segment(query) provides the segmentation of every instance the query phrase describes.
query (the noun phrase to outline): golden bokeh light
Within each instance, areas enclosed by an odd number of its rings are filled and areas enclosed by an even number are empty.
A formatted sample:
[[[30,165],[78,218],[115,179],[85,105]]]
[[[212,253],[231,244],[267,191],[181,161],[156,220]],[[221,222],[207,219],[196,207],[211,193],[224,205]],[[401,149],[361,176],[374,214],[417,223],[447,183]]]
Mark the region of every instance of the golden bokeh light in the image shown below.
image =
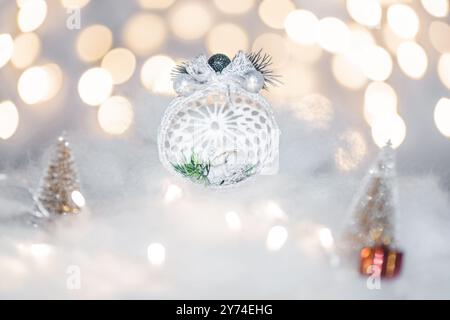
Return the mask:
[[[138,55],[145,55],[153,52],[159,48],[165,42],[167,35],[167,29],[164,19],[157,15],[146,13],[138,13],[130,18],[126,23],[123,30],[123,40],[126,46]]]
[[[434,119],[436,126],[440,132],[440,133],[446,137],[450,138],[450,99],[446,98],[441,98],[437,103],[435,107],[434,114]]]
[[[289,45],[285,38],[278,34],[274,33],[263,33],[257,37],[253,43],[252,47],[252,51],[256,52],[260,50],[265,53],[270,54],[274,62],[274,67],[282,65],[287,61],[290,50]]]
[[[357,24],[352,24],[349,26],[350,30],[350,44],[349,51],[358,51],[360,52],[364,49],[372,45],[375,45],[376,43],[375,39],[372,33],[365,28]]]
[[[266,240],[266,246],[268,250],[273,251],[277,251],[281,249],[285,243],[288,237],[288,232],[286,228],[282,226],[273,226],[269,231]]]
[[[367,147],[366,142],[362,134],[357,131],[353,130],[346,130],[339,138],[339,145],[336,150],[334,157],[335,163],[338,169],[344,171],[350,171],[356,169],[364,158],[367,152]]]
[[[293,41],[289,39],[285,39],[289,48],[289,61],[295,62],[306,63],[313,63],[317,61],[321,58],[323,51],[320,46],[316,44],[312,45],[302,45]]]
[[[30,105],[41,103],[52,99],[61,89],[63,79],[62,72],[59,66],[53,63],[50,63],[45,65],[31,67],[25,70],[20,77],[17,86],[18,93],[24,102]]]
[[[381,6],[378,0],[347,0],[346,4],[347,10],[352,18],[357,22],[363,25],[371,27],[374,27],[380,24],[382,13]]]
[[[19,122],[19,115],[16,107],[13,102],[9,101],[2,101],[0,104],[0,138],[4,140],[9,138],[16,132]]]
[[[405,4],[413,2],[415,0],[379,0],[379,1],[382,6],[382,7],[386,7],[392,4],[401,3],[405,3]]]
[[[433,46],[437,51],[441,53],[450,52],[450,26],[446,23],[439,21],[434,21],[430,24],[428,32],[429,38]]]
[[[113,89],[113,82],[111,74],[105,69],[96,67],[89,69],[82,74],[78,83],[78,92],[83,102],[89,105],[95,106],[99,105],[105,101],[111,94]]]
[[[25,103],[32,105],[44,101],[49,91],[50,85],[50,81],[48,73],[43,67],[37,66],[26,69],[21,75],[18,81],[18,85],[17,86],[19,95]]]
[[[390,27],[387,24],[382,27],[382,36],[386,49],[388,49],[392,54],[396,54],[397,49],[398,47],[404,40],[394,33]]]
[[[130,50],[123,48],[115,48],[107,53],[104,57],[101,63],[101,67],[109,71],[112,77],[114,84],[118,84],[123,83],[130,79],[134,72],[136,67],[136,59],[134,55]]]
[[[264,217],[270,222],[279,221],[284,221],[288,219],[288,217],[286,213],[280,205],[280,204],[273,200],[268,200],[259,210]]]
[[[174,94],[173,85],[171,77],[171,72],[176,65],[175,61],[171,58],[167,56],[163,55],[157,55],[151,57],[146,61],[142,67],[140,76],[143,86],[147,89],[154,93],[159,94],[170,95]]]
[[[172,183],[170,183],[166,188],[164,195],[164,203],[167,204],[171,204],[179,200],[183,197],[183,189],[177,185]]]
[[[449,12],[449,1],[447,0],[421,0],[421,3],[425,10],[431,15],[435,17],[441,18],[442,17],[446,17]]]
[[[320,228],[318,233],[320,242],[323,248],[324,248],[327,250],[329,250],[333,248],[334,244],[334,239],[332,233],[330,229],[325,227],[321,227],[323,228]]]
[[[411,41],[405,41],[398,46],[397,51],[397,60],[400,67],[403,72],[409,77],[414,79],[418,79],[422,78],[425,73],[427,69],[428,63],[428,59],[425,50],[419,45],[415,42]]]
[[[112,33],[106,26],[100,25],[92,25],[82,30],[77,39],[76,45],[77,51],[81,59],[86,62],[92,62],[101,59],[111,47],[113,42],[113,37]]]
[[[76,206],[77,205],[80,208],[84,207],[86,205],[86,201],[83,195],[80,191],[76,190],[73,190],[70,195],[72,200]]]
[[[61,5],[66,8],[71,9],[76,8],[80,9],[84,7],[88,4],[89,4],[90,0],[61,0]]]
[[[130,102],[125,97],[119,96],[112,96],[101,104],[98,110],[97,117],[99,124],[103,131],[109,134],[114,135],[121,135],[129,128],[133,121],[134,115],[133,108]]]
[[[243,14],[249,11],[254,5],[255,4],[255,0],[214,0],[214,2],[218,9],[225,13],[230,14]]]
[[[394,4],[389,7],[387,13],[387,20],[389,26],[395,34],[402,38],[407,39],[411,39],[415,37],[419,29],[419,19],[416,13],[410,6],[403,4]]]
[[[362,88],[367,82],[367,79],[365,75],[362,71],[360,67],[356,62],[345,55],[335,55],[332,59],[332,71],[333,75],[338,82],[338,83],[347,88],[355,90]]]
[[[284,25],[284,21],[290,12],[296,9],[295,5],[292,1],[288,0],[263,0],[260,4],[258,10],[259,15],[262,21],[268,26],[275,29],[283,29]]]
[[[204,36],[210,28],[212,23],[212,19],[210,13],[203,4],[196,2],[183,2],[178,4],[170,13],[169,20],[170,26],[174,34],[178,37],[184,40],[193,40],[198,39]]]
[[[36,59],[39,55],[41,51],[41,42],[39,37],[34,33],[20,33],[14,40],[14,50],[11,59],[12,64],[17,68],[22,69],[30,66]]]
[[[322,95],[318,94],[308,94],[292,104],[292,110],[295,117],[304,121],[308,123],[312,128],[319,129],[324,129],[328,128],[331,121],[333,119],[334,113],[330,100]]]
[[[450,88],[450,53],[443,53],[439,59],[438,64],[438,74],[441,81],[449,90]]]
[[[372,137],[376,145],[381,148],[385,146],[389,141],[392,145],[392,148],[397,148],[401,145],[404,140],[406,136],[406,126],[402,118],[397,114],[391,114],[380,117],[375,118],[372,124]]]
[[[171,6],[175,1],[176,0],[138,0],[139,5],[143,8],[146,9],[154,9],[158,10],[165,9]]]
[[[369,125],[373,123],[374,119],[388,115],[397,114],[397,95],[394,89],[388,84],[384,82],[371,82],[367,87],[365,91],[364,100],[364,116],[366,120]]]
[[[8,63],[11,58],[13,54],[14,47],[14,43],[12,38],[11,35],[7,34],[0,34],[0,68],[1,68],[6,64]]]
[[[350,31],[348,27],[345,23],[338,19],[334,17],[327,17],[320,20],[319,24],[318,43],[323,49],[332,53],[341,53],[345,52],[348,48],[350,43]]]
[[[362,70],[366,76],[368,78],[375,81],[383,81],[387,79],[391,75],[393,66],[392,59],[390,55],[383,47],[373,45],[368,47],[363,50],[364,56],[363,54],[364,59],[361,61],[362,65]]]
[[[62,86],[63,80],[63,74],[61,69],[57,64],[53,63],[50,63],[43,66],[42,67],[47,74],[49,83],[47,88],[48,88],[47,92],[44,94],[43,101],[46,101],[51,99],[57,95],[60,90]]]
[[[23,32],[31,32],[35,30],[41,26],[45,19],[47,15],[47,5],[46,1],[42,0],[35,0],[31,1],[24,1],[21,3],[19,11],[17,17],[17,21],[19,29]]]
[[[294,41],[300,44],[308,45],[313,44],[317,41],[318,37],[319,25],[319,19],[312,12],[305,10],[294,10],[289,13],[286,18],[284,22],[284,27],[288,36]]]
[[[310,64],[297,62],[293,63],[288,63],[276,69],[278,74],[282,74],[283,85],[271,86],[269,91],[265,93],[280,105],[291,102],[317,90],[319,80],[317,74]]]
[[[356,24],[349,25],[350,31],[350,36],[349,47],[347,51],[343,55],[346,59],[352,63],[354,67],[359,67],[361,72],[364,65],[367,61],[366,51],[370,50],[375,44],[375,40],[372,34],[365,28],[361,26]]]
[[[242,228],[242,224],[241,219],[238,213],[234,211],[228,211],[225,215],[225,220],[230,230],[235,231],[240,231]]]
[[[28,1],[30,0],[16,0],[16,4],[18,8],[20,8]]]
[[[249,43],[248,37],[245,31],[239,26],[235,24],[229,23],[223,23],[217,25],[211,29],[207,36],[206,43],[208,49],[210,53],[222,53],[232,57],[240,50],[246,51],[248,49]]]

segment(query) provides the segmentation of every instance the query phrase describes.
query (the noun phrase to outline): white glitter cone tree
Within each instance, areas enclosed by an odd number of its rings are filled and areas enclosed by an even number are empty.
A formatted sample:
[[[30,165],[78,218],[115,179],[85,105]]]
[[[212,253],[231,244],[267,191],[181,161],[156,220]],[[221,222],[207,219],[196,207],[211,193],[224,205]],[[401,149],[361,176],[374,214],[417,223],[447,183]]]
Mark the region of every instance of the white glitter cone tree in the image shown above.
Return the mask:
[[[394,151],[389,142],[380,152],[378,158],[366,177],[364,186],[353,207],[353,217],[351,225],[346,234],[346,249],[357,250],[359,251],[359,270],[361,274],[372,277],[379,278],[392,278],[397,276],[400,271],[403,258],[403,253],[395,249],[396,245],[394,236],[395,232],[394,228],[396,209],[396,199],[395,164]]]
[[[394,223],[396,207],[395,164],[395,158],[394,151],[389,143],[382,148],[378,157],[365,179],[364,185],[353,206],[353,216],[352,221],[346,235],[348,241],[350,246],[356,248],[367,246],[392,245],[394,241]]]
[[[38,213],[42,216],[47,216],[57,214],[61,215],[68,214],[74,214],[79,213],[84,205],[84,199],[80,191],[79,183],[74,166],[74,162],[69,144],[64,136],[59,136],[57,143],[55,153],[51,161],[46,174],[41,183],[40,189],[35,197],[35,200]]]

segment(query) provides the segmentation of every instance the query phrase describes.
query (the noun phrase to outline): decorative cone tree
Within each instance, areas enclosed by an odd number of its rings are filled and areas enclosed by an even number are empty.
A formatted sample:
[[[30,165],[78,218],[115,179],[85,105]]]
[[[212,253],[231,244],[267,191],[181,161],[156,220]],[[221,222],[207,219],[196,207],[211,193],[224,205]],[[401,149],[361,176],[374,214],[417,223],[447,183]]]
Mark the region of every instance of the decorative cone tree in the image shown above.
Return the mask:
[[[394,224],[396,209],[395,162],[394,151],[389,142],[380,152],[378,158],[366,177],[364,187],[361,191],[362,193],[356,199],[353,211],[353,219],[349,229],[346,235],[346,240],[350,247],[360,250],[360,272],[363,274],[372,274],[377,273],[382,277],[393,277],[397,275],[400,269],[402,257],[402,253],[395,250]]]
[[[74,214],[79,213],[84,205],[84,198],[80,191],[79,184],[75,170],[71,150],[68,142],[64,136],[60,136],[58,139],[55,153],[51,161],[46,174],[42,181],[38,193],[35,198],[38,211],[40,215],[48,217],[53,214]]]

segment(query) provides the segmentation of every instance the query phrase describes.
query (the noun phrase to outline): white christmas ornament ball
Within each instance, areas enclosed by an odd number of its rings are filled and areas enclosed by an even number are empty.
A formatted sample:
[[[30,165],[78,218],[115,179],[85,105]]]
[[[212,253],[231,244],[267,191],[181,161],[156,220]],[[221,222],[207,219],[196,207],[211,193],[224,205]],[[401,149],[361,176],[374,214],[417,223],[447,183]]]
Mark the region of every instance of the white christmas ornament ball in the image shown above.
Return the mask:
[[[261,71],[256,68],[260,60],[270,58],[258,54],[254,56],[239,52],[232,60],[222,54],[214,55],[209,59],[202,55],[186,63],[176,70],[178,74],[174,81],[174,88],[178,95],[167,108],[159,128],[158,141],[160,160],[168,170],[193,182],[207,187],[220,188],[236,185],[257,174],[274,174],[278,167],[278,152],[279,130],[269,103],[258,93],[264,87],[265,79]]]

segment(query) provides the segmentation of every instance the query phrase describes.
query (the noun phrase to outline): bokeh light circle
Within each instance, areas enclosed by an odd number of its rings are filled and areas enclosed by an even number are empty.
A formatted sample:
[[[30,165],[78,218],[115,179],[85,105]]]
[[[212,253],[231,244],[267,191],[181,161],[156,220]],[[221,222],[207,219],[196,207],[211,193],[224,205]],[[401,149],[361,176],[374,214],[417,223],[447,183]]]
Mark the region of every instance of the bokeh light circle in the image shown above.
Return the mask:
[[[159,94],[170,95],[174,94],[172,81],[171,76],[171,72],[176,65],[173,59],[167,56],[163,55],[158,55],[148,58],[142,67],[140,76],[143,86],[147,89],[154,93]]]
[[[290,12],[296,9],[295,5],[292,1],[288,0],[263,0],[260,4],[258,10],[259,15],[262,21],[268,26],[275,29],[283,29],[284,25],[284,21]]]
[[[450,99],[446,98],[441,98],[437,103],[434,110],[434,119],[436,126],[440,132],[440,133],[446,137],[450,138]]]
[[[217,25],[213,28],[209,32],[206,39],[207,47],[210,53],[222,53],[227,55],[231,58],[240,50],[247,50],[249,45],[248,41],[248,37],[245,31],[239,26],[235,24],[229,23],[223,23]]]
[[[319,20],[314,13],[306,10],[296,10],[290,12],[287,16],[284,22],[284,27],[288,36],[294,41],[301,44],[307,45],[315,43],[317,41],[319,28]]]
[[[339,141],[338,146],[335,152],[334,157],[335,163],[338,169],[345,171],[349,171],[353,170],[358,167],[363,159],[367,152],[367,147],[366,142],[364,138],[360,132],[353,130],[348,130],[339,136]]]
[[[19,115],[16,107],[13,102],[9,101],[4,101],[0,102],[0,139],[6,140],[12,136],[16,131],[18,127],[19,121]]]
[[[421,3],[425,10],[431,15],[439,18],[446,17],[449,12],[449,1],[447,0],[421,0]]]
[[[364,98],[364,116],[368,124],[372,124],[374,120],[378,117],[383,117],[398,113],[397,112],[397,106],[398,100],[397,95],[394,89],[388,84],[384,82],[371,82],[367,87],[365,91]]]
[[[17,68],[22,69],[30,66],[36,59],[39,55],[41,51],[41,42],[39,37],[34,33],[20,33],[14,40],[14,50],[11,59],[12,64]]]
[[[12,38],[11,35],[7,34],[0,34],[0,68],[7,64],[11,58],[13,54],[14,47],[14,43]]]
[[[139,5],[143,8],[146,9],[151,9],[160,10],[165,9],[171,6],[175,1],[176,0],[138,0]]]
[[[347,10],[352,18],[357,22],[361,24],[366,26],[373,27],[377,26],[381,22],[382,11],[381,6],[378,0],[347,0],[346,3]]]
[[[99,124],[103,131],[109,134],[114,135],[118,135],[122,134],[129,128],[133,121],[134,115],[133,108],[129,100],[124,97],[120,96],[112,96],[101,104],[98,110],[97,117]]]
[[[345,55],[335,55],[332,59],[332,72],[334,76],[338,83],[347,88],[355,90],[362,88],[367,82],[367,78],[360,68],[359,65],[350,59]]]
[[[438,74],[441,81],[449,90],[450,88],[450,53],[443,53],[439,59],[438,64]]]
[[[90,1],[91,0],[61,0],[61,5],[66,8],[71,9],[76,8],[80,9],[86,6]]]
[[[50,87],[50,79],[48,74],[44,68],[37,66],[26,69],[23,73],[22,73],[18,81],[17,86],[19,95],[26,104],[36,104],[44,101]]]
[[[327,17],[320,20],[319,24],[318,43],[323,49],[332,53],[341,53],[345,52],[348,48],[350,43],[350,31],[348,27],[345,23],[338,19],[334,17]]]
[[[363,50],[363,54],[362,69],[367,78],[376,81],[383,81],[387,79],[391,75],[393,66],[392,59],[390,55],[383,47],[373,45],[368,47]]]
[[[401,145],[404,140],[406,136],[406,126],[402,118],[397,114],[391,114],[381,117],[375,118],[372,124],[372,137],[377,146],[381,148],[390,142],[393,149],[397,148]]]
[[[113,42],[113,36],[111,30],[105,26],[96,24],[98,25],[92,25],[82,30],[77,39],[76,46],[78,54],[83,61],[88,62],[92,62],[101,59],[111,47]]]
[[[158,15],[147,13],[139,13],[132,16],[126,23],[123,30],[123,40],[126,46],[138,55],[145,55],[153,52],[162,46],[167,37],[167,29],[165,21]]]
[[[270,32],[271,33],[264,33],[258,36],[254,41],[252,45],[252,51],[256,52],[260,50],[265,53],[269,54],[271,56],[274,63],[273,67],[276,68],[276,67],[284,64],[288,60],[291,47],[286,39],[279,34]]]
[[[111,74],[105,69],[96,67],[89,69],[82,74],[78,83],[78,90],[80,97],[84,103],[94,106],[100,105],[102,103],[111,95],[113,87],[113,80]]]
[[[63,79],[62,71],[58,65],[54,63],[49,63],[42,66],[36,66],[26,69],[21,75],[18,81],[17,88],[19,95],[25,103],[31,105],[40,103],[52,99],[60,90],[62,85]]]
[[[419,45],[415,42],[411,41],[407,41],[400,44],[397,49],[397,60],[400,67],[403,72],[409,77],[414,79],[418,79],[422,78],[425,73],[427,69],[428,63],[428,59],[425,50]]]
[[[429,38],[432,45],[438,52],[443,53],[450,52],[450,25],[441,21],[433,21],[430,25],[428,31]]]
[[[243,14],[247,12],[254,6],[255,2],[255,0],[214,0],[214,2],[217,8],[221,11],[228,14]]]
[[[395,34],[402,38],[407,39],[411,39],[415,37],[419,29],[419,19],[415,11],[410,6],[403,4],[393,4],[388,8],[387,15],[387,20],[389,26]]]
[[[174,35],[184,40],[194,40],[203,37],[210,28],[212,23],[212,19],[210,13],[202,3],[198,2],[180,2],[177,6],[172,9],[169,16],[169,23]]]
[[[48,78],[48,89],[46,93],[44,94],[43,101],[46,101],[51,99],[57,95],[61,88],[63,83],[63,73],[60,67],[60,66],[55,63],[49,63],[47,64],[42,66],[42,67],[47,74]]]
[[[134,55],[130,50],[123,48],[115,48],[107,53],[102,60],[101,67],[109,71],[112,77],[114,84],[118,84],[123,83],[130,79],[134,72],[136,67],[136,59]]]
[[[17,21],[19,28],[22,32],[31,32],[35,30],[41,26],[45,19],[47,15],[47,5],[46,1],[42,0],[31,0],[33,1],[28,0],[23,2],[20,7],[17,17]]]

